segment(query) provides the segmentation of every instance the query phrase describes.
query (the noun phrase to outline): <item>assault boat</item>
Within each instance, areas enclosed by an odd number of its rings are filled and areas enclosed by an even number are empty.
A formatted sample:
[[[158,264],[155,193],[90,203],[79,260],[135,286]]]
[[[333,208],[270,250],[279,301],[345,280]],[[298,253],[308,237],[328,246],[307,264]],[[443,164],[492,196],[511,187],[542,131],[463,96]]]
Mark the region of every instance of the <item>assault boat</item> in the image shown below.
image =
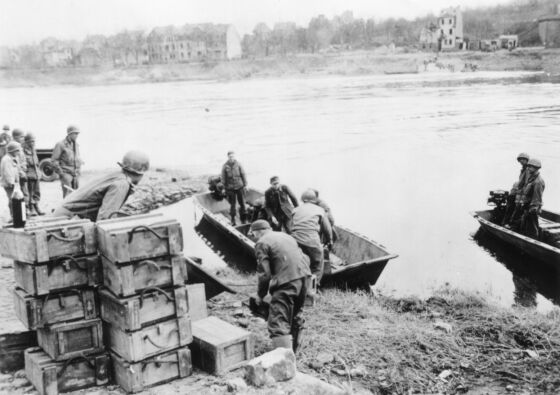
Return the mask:
[[[329,259],[325,262],[324,275],[321,285],[335,285],[344,287],[369,289],[369,287],[375,284],[389,260],[397,257],[398,255],[389,253],[385,247],[366,237],[341,226],[335,226],[338,238],[329,254]],[[229,218],[230,206],[226,199],[217,200],[211,192],[194,195],[195,210],[201,211],[203,216],[213,227],[254,257],[255,253],[255,241],[249,234],[250,223],[233,226]],[[264,198],[264,193],[249,187],[246,194],[246,202],[251,212],[258,205],[257,201]],[[241,223],[237,218],[236,223]]]
[[[560,214],[543,209],[539,217],[539,225],[541,229],[541,240],[536,240],[523,235],[503,226],[499,225],[499,221],[496,221],[496,209],[490,210],[478,211],[471,213],[475,219],[477,219],[483,229],[492,235],[515,248],[519,251],[543,262],[560,268]]]

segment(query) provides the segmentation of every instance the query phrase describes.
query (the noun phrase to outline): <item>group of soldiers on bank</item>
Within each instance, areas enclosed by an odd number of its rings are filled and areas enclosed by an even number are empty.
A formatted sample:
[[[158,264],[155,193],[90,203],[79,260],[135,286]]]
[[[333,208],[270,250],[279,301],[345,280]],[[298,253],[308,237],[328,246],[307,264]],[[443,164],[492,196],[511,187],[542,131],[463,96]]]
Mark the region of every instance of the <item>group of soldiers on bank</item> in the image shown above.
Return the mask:
[[[54,172],[58,175],[62,191],[63,201],[53,212],[54,216],[72,217],[76,216],[94,221],[106,219],[119,211],[149,168],[149,157],[140,151],[129,151],[124,156],[122,162],[117,162],[121,169],[94,179],[80,188],[81,168],[83,164],[77,139],[80,132],[79,128],[71,125],[66,129],[66,137],[55,145],[51,159]],[[39,206],[41,194],[40,189],[41,174],[35,146],[35,136],[31,133],[24,134],[21,130],[15,129],[10,133],[9,126],[4,126],[0,139],[0,181],[6,192],[11,217],[12,215],[12,198],[24,199],[28,215],[45,215]]]
[[[230,205],[231,224],[235,227],[237,214],[236,204],[239,204],[239,217],[242,224],[251,219],[250,232],[256,240],[255,250],[257,261],[258,287],[256,305],[263,304],[263,298],[270,292],[271,298],[269,305],[268,330],[274,347],[288,347],[296,351],[299,344],[303,325],[302,311],[306,296],[310,290],[311,275],[315,275],[319,284],[323,274],[325,249],[330,250],[336,237],[334,230],[334,219],[328,205],[320,199],[317,190],[308,189],[301,194],[301,204],[287,185],[280,183],[279,176],[270,177],[270,186],[264,194],[264,201],[255,201],[256,210],[250,218],[245,201],[247,179],[243,167],[235,158],[234,151],[229,151],[227,162],[223,165],[220,180],[223,184],[224,193]]]
[[[526,153],[521,153],[517,156],[517,160],[521,166],[519,178],[514,184],[509,194],[505,213],[501,225],[535,239],[539,239],[539,225],[538,216],[541,211],[543,202],[542,198],[545,187],[545,183],[540,175],[541,163],[540,159],[532,158]]]

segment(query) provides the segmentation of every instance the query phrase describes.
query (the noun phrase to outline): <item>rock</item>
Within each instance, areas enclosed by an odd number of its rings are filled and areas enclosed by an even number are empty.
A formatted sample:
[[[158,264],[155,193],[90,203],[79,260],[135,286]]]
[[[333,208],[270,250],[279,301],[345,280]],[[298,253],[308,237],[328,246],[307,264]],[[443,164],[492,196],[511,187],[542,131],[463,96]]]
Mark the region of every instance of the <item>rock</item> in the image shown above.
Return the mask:
[[[454,373],[450,370],[443,370],[438,376],[438,378],[444,381],[446,381],[447,378],[453,374]]]
[[[31,385],[31,383],[25,378],[17,378],[13,380],[11,384],[13,388],[20,388],[25,387]]]
[[[9,374],[4,374],[0,373],[0,382],[6,382],[12,378],[13,377]]]
[[[291,349],[283,348],[278,348],[249,361],[245,367],[245,380],[250,384],[259,387],[271,384],[275,382],[288,380],[294,377],[296,373],[295,355]]]
[[[333,362],[334,358],[334,355],[330,353],[326,352],[319,352],[315,359],[317,362],[324,365],[325,364]]]
[[[350,370],[350,376],[353,377],[363,377],[367,375],[367,371],[366,367],[362,365],[359,365],[351,369]]]
[[[242,378],[238,377],[227,381],[227,386],[228,392],[237,392],[242,391],[247,389],[248,387],[246,383]]]
[[[244,328],[247,328],[249,326],[250,322],[248,319],[244,318],[241,318],[236,320],[238,325]]]
[[[340,376],[346,376],[346,370],[337,368],[333,368],[332,370],[331,368],[331,372]]]
[[[324,365],[315,360],[314,360],[309,363],[309,367],[317,371],[320,371],[323,367]]]
[[[235,311],[234,309],[233,316],[236,317],[243,317],[245,315],[242,309],[236,309]]]
[[[13,378],[27,378],[27,376],[25,370],[22,369],[15,372],[13,376],[15,377]]]
[[[523,351],[525,354],[534,359],[538,359],[539,357],[538,353],[536,351],[527,349]]]
[[[510,392],[514,390],[514,386],[512,385],[507,385],[506,388],[507,391]]]
[[[434,323],[434,327],[437,329],[439,329],[444,331],[447,333],[451,333],[452,331],[452,326],[449,324],[441,321],[437,321]]]
[[[230,305],[234,308],[241,308],[242,306],[242,302],[240,301],[236,301],[234,302]]]
[[[319,379],[309,375],[297,372],[294,379],[289,381],[289,386],[295,388],[292,390],[288,389],[282,393],[297,394],[304,394],[309,395],[313,394],[330,395],[341,395],[347,393],[347,392],[337,387],[327,383]]]

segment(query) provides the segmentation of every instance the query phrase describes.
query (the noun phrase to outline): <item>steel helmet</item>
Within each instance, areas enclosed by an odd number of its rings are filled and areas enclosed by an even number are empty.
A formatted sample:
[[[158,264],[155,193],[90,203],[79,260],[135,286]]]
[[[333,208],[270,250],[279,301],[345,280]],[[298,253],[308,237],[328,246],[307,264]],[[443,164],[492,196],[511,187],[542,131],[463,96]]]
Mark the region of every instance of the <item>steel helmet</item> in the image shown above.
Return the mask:
[[[525,159],[529,160],[530,158],[530,156],[526,153],[523,152],[521,153],[517,156],[517,160],[521,159]]]
[[[308,189],[304,191],[301,196],[301,200],[304,202],[312,202],[316,200],[316,196],[315,191],[311,189]]]
[[[73,133],[80,133],[80,131],[78,127],[74,125],[69,125],[67,128],[67,135],[69,135]]]
[[[144,153],[139,151],[130,151],[125,154],[123,158],[122,163],[118,162],[119,166],[121,166],[123,170],[138,175],[143,175],[149,168],[149,160],[148,156]]]
[[[535,167],[539,169],[541,168],[541,162],[540,160],[535,158],[532,158],[528,161],[527,166],[531,166]]]
[[[25,141],[35,141],[35,137],[33,133],[30,132],[29,131],[25,137]]]
[[[20,137],[25,135],[25,134],[22,130],[18,129],[14,129],[12,132],[12,137],[15,138]]]
[[[19,151],[21,149],[21,145],[17,142],[15,141],[12,141],[6,145],[6,150],[8,153]]]

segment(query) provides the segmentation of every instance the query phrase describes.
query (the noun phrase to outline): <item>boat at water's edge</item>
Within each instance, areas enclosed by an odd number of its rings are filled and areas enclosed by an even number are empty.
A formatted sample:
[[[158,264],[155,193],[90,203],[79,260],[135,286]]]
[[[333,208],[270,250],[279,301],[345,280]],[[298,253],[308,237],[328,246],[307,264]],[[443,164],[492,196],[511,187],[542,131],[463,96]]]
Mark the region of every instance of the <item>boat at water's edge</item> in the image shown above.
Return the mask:
[[[333,247],[329,260],[325,264],[325,268],[322,285],[332,285],[368,288],[376,283],[389,260],[396,258],[398,255],[389,253],[385,247],[366,237],[341,226],[335,226],[338,238]],[[254,256],[255,241],[248,236],[250,224],[245,224],[233,227],[229,219],[229,205],[226,199],[216,200],[209,192],[194,196],[195,208],[201,211],[205,219],[219,231],[242,249]],[[265,195],[257,190],[249,188],[246,195],[246,202],[253,206],[257,199],[261,198]]]

